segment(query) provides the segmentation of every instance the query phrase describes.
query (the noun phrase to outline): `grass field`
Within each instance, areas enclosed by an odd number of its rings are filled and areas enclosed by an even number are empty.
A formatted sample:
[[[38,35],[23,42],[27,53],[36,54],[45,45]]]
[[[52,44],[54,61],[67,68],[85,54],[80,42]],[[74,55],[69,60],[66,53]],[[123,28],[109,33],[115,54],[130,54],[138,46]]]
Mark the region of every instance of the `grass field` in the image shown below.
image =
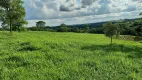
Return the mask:
[[[0,80],[142,80],[142,43],[130,41],[118,40],[115,39],[113,42],[114,43],[113,45],[109,45],[110,41],[110,39],[104,36],[105,35],[93,34],[71,33],[67,33],[45,32],[26,32],[18,33],[14,32],[12,36],[7,32],[0,32]]]

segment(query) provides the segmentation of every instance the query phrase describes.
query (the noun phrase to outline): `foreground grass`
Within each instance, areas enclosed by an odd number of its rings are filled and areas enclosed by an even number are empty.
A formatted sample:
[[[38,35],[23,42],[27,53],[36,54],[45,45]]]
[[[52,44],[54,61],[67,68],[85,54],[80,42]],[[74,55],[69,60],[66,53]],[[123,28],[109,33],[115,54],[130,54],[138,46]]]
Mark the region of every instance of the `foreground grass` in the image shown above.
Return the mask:
[[[92,34],[66,33],[34,32],[15,33],[11,36],[6,32],[0,32],[0,80],[142,80],[142,44],[137,42],[129,41],[118,40],[114,40],[113,45],[109,45],[110,39],[105,37],[104,35]]]

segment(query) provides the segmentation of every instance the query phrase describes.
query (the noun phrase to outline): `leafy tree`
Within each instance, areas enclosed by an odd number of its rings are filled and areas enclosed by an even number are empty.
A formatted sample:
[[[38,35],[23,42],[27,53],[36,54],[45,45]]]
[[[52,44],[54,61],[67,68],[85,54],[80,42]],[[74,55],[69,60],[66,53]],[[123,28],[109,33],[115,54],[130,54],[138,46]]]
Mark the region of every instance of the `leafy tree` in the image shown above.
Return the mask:
[[[71,32],[79,32],[79,29],[77,27],[73,27],[72,29],[71,27]]]
[[[67,25],[63,23],[58,27],[67,27]]]
[[[93,33],[102,34],[104,33],[102,27],[94,27],[96,28],[91,28],[89,31],[89,33]]]
[[[87,24],[86,23],[83,27],[85,33],[87,33],[89,30],[89,25]]]
[[[25,22],[24,18],[26,14],[24,7],[22,5],[24,2],[21,0],[1,0],[0,3],[0,12],[2,12],[0,17],[2,18],[0,18],[3,22],[3,24],[8,24],[10,27],[10,31],[12,34],[12,25],[14,25],[14,23],[18,23],[20,20],[24,20]]]
[[[134,20],[132,27],[135,33],[135,36],[142,36],[142,20],[140,19],[135,21]]]
[[[43,21],[38,21],[37,23],[36,21],[36,26],[39,27],[45,27],[45,24],[47,24]]]
[[[17,21],[14,23],[12,24],[14,25],[12,25],[14,29],[11,29],[19,32],[22,31],[26,31],[24,30],[23,30],[23,26],[24,24],[28,24],[28,22],[22,19],[19,19],[19,21]]]
[[[119,36],[121,31],[120,26],[120,24],[119,23],[115,23],[114,26],[115,26],[117,30],[115,31],[117,31],[115,35],[116,35],[117,39]]]
[[[59,27],[59,32],[68,32],[69,30],[69,29],[66,24],[61,24]]]
[[[141,22],[141,26],[139,26],[139,30],[138,28],[139,32],[139,35],[142,36],[142,17],[140,21]],[[141,11],[140,16],[142,16],[142,12]]]
[[[38,27],[35,26],[28,28],[28,30],[33,31],[47,31],[48,30],[47,27]]]
[[[107,24],[106,22],[103,26],[104,31],[105,35],[111,39],[111,43],[112,45],[112,40],[113,36],[118,34],[118,25],[117,27],[114,23],[113,25],[112,22],[108,22]]]

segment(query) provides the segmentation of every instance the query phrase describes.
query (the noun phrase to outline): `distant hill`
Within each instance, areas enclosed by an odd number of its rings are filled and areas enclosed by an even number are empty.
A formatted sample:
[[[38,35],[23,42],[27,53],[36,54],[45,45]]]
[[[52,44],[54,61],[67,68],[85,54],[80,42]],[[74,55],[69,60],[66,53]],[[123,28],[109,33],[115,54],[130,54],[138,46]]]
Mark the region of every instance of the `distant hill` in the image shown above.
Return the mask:
[[[92,23],[86,23],[88,24],[90,28],[97,28],[102,27],[103,24],[111,21],[104,21],[106,22],[102,22]],[[141,18],[137,18],[133,19],[127,19],[113,20],[110,22],[114,23],[118,22],[122,23],[125,22],[123,23],[128,22],[132,22],[136,20],[139,20]],[[73,27],[77,28],[81,28],[86,24],[77,24],[73,25],[67,25],[68,27],[73,28]],[[51,26],[53,27],[46,26],[51,29],[58,30],[56,29],[60,26]]]
[[[101,27],[104,23],[111,22],[109,21],[105,21],[107,22],[102,22],[92,23],[88,23],[89,27],[92,28],[97,27]],[[110,21],[114,23],[119,22],[129,22],[134,21],[139,19],[141,18],[136,18],[134,19],[126,19],[114,20]],[[70,27],[76,27],[80,28],[83,27],[84,24],[77,24],[75,25],[67,25]],[[60,27],[58,26],[53,26],[55,27],[51,27],[53,28]]]

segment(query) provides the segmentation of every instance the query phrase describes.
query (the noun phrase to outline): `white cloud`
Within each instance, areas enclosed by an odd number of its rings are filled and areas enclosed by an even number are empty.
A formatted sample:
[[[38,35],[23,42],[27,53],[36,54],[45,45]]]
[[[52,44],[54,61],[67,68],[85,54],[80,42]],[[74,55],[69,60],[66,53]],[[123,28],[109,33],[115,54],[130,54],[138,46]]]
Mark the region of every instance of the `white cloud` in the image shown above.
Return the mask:
[[[47,24],[48,25],[58,25],[62,23],[73,24],[80,23],[95,22],[114,19],[120,19],[117,17],[124,18],[134,18],[138,17],[138,16],[142,9],[142,1],[140,0],[24,0],[25,4],[24,4],[27,14],[26,19],[29,20],[30,25],[34,23],[30,22],[30,21],[41,20],[46,20]],[[54,21],[54,24],[53,23]]]

